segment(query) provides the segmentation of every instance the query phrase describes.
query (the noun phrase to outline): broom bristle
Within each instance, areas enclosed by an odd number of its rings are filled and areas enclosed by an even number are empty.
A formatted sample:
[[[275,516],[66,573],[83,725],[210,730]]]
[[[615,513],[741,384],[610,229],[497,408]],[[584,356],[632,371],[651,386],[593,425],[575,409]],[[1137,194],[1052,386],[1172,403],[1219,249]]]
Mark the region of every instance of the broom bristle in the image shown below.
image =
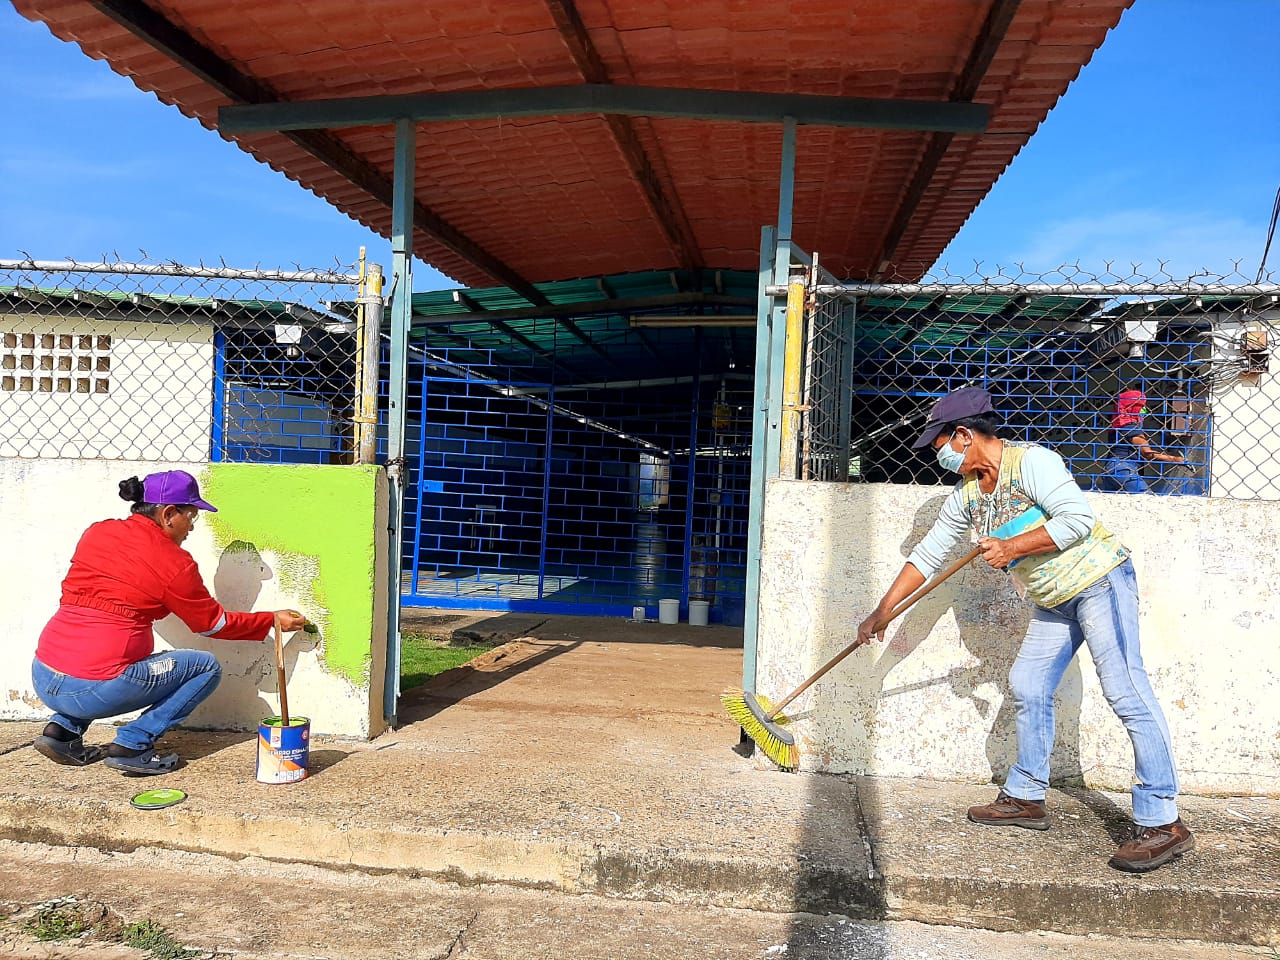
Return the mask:
[[[784,713],[772,718],[773,706],[764,696],[739,690],[727,690],[720,696],[721,703],[730,716],[764,754],[784,771],[794,771],[799,765],[799,750],[793,735],[782,726],[791,722]]]

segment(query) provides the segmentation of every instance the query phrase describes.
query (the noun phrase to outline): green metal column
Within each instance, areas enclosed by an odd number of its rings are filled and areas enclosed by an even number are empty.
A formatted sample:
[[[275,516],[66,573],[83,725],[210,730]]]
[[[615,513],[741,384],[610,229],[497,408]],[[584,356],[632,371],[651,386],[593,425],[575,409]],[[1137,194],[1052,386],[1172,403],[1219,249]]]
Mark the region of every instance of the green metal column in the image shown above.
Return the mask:
[[[777,247],[776,227],[764,226],[761,231],[751,444],[750,476],[744,609],[743,689],[752,693],[755,689],[760,563],[768,415],[769,357],[769,342],[771,299],[765,290],[773,283],[774,263]]]
[[[407,349],[412,310],[412,248],[416,126],[412,120],[401,119],[396,122],[395,132],[392,231],[393,296],[391,314],[388,414],[388,469],[389,489],[388,520],[389,525],[388,642],[384,698],[384,716],[389,723],[395,723],[400,689],[400,668],[401,652],[400,613],[404,493],[407,465],[404,459]]]
[[[768,399],[769,421],[769,440],[766,449],[766,477],[776,478],[780,472],[781,445],[780,441],[785,341],[786,297],[772,299],[769,315],[770,337],[769,345],[770,373]],[[782,162],[780,176],[778,231],[774,265],[774,284],[783,285],[788,282],[792,257],[792,227],[795,159],[796,151],[796,122],[789,118],[783,123]]]
[[[783,351],[785,344],[785,299],[770,297],[766,292],[767,286],[786,283],[790,266],[796,144],[796,121],[788,117],[783,124],[782,159],[780,175],[777,228],[762,228],[756,334],[755,378],[744,624],[743,690],[755,691],[759,613],[760,568],[766,481],[779,473]]]

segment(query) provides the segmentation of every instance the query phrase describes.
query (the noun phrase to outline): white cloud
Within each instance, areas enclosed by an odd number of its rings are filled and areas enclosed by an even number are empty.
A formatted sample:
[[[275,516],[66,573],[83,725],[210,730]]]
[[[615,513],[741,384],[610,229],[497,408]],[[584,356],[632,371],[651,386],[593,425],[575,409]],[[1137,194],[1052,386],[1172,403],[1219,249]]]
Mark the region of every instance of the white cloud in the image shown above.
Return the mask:
[[[1127,209],[1094,216],[1078,216],[1051,222],[1039,229],[1031,228],[1023,243],[1011,249],[1009,261],[1023,263],[1031,271],[1054,271],[1061,265],[1079,265],[1081,270],[1099,273],[1107,271],[1124,277],[1132,272],[1131,264],[1142,264],[1144,274],[1161,269],[1173,277],[1183,278],[1204,272],[1222,274],[1238,272],[1252,279],[1257,269],[1264,238],[1258,227],[1238,217],[1191,210]]]
[[[71,183],[134,178],[144,182],[148,177],[151,169],[150,161],[144,156],[125,162],[106,163],[84,158],[92,154],[88,151],[64,152],[33,147],[29,144],[23,148],[13,147],[0,149],[0,172],[11,186],[24,192],[46,185],[53,185],[65,190]]]

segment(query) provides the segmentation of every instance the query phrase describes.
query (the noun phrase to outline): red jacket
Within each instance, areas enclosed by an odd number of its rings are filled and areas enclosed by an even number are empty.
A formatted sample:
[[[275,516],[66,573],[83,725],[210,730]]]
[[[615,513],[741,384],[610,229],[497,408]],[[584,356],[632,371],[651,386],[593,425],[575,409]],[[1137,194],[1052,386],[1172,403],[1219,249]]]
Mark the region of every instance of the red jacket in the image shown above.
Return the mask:
[[[209,593],[190,554],[168,538],[154,521],[136,513],[123,520],[106,520],[91,525],[81,537],[62,585],[61,605],[40,636],[36,658],[54,670],[83,679],[110,679],[155,651],[151,623],[174,613],[196,634],[220,639],[263,641],[274,624],[273,612],[247,613],[226,611]]]

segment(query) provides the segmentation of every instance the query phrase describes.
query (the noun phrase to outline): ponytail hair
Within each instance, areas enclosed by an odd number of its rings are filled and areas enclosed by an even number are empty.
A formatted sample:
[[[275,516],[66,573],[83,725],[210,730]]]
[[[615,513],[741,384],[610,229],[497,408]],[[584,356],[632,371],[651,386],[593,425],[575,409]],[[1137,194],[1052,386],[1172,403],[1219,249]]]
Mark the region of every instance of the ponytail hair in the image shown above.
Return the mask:
[[[119,495],[121,499],[132,503],[130,512],[141,514],[153,518],[160,505],[146,503],[143,499],[144,491],[142,481],[136,476],[119,482]]]

